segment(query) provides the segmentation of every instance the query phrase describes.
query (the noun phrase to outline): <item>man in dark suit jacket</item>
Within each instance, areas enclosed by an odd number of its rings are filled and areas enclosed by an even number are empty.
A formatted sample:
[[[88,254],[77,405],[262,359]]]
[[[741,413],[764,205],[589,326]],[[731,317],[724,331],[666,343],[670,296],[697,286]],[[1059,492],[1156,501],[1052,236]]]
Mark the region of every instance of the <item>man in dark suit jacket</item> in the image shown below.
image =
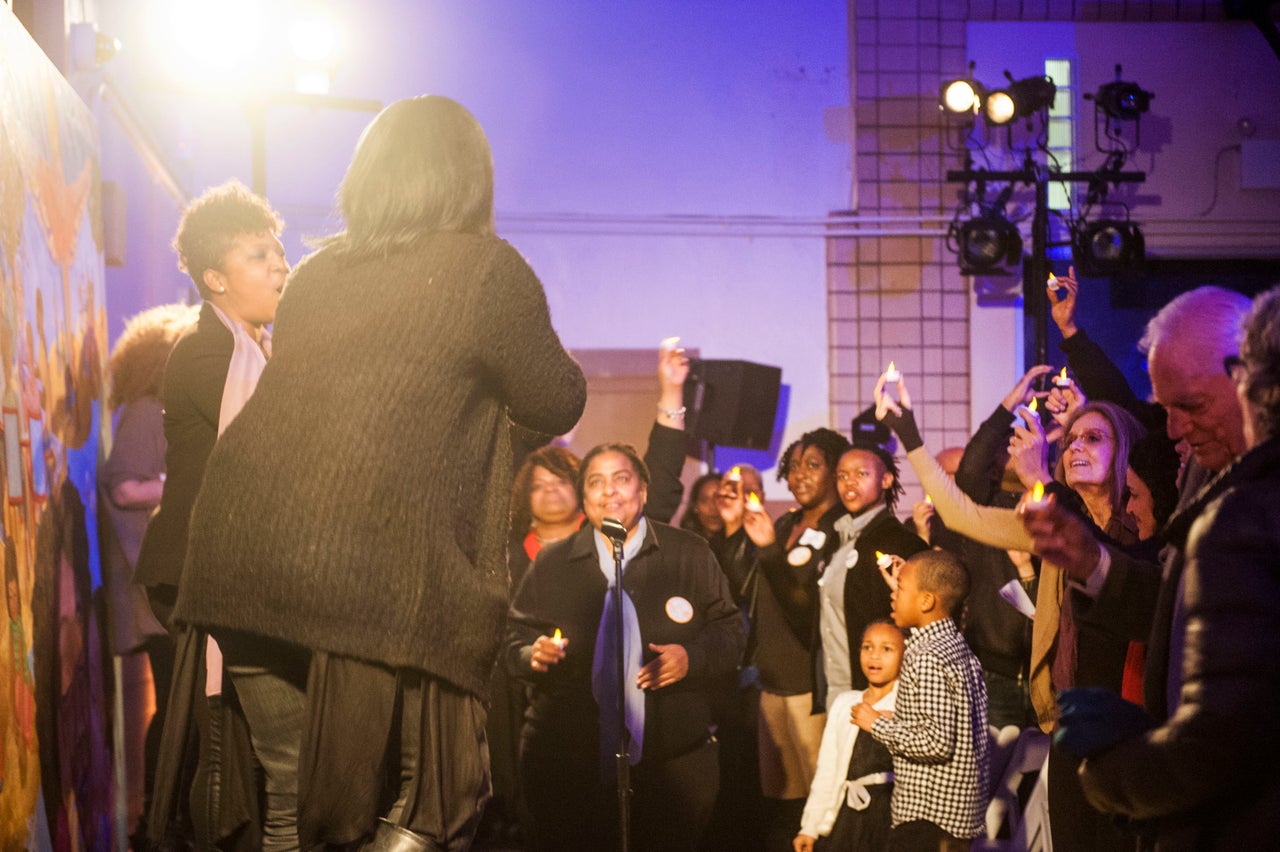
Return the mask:
[[[1234,377],[1244,399],[1250,450],[1198,496],[1194,503],[1170,521],[1169,534],[1184,543],[1187,560],[1185,590],[1186,649],[1182,668],[1185,684],[1171,718],[1161,728],[1135,736],[1088,759],[1082,771],[1083,788],[1097,807],[1135,819],[1159,819],[1159,848],[1236,849],[1269,848],[1274,842],[1280,803],[1280,779],[1274,769],[1280,758],[1280,737],[1269,712],[1280,692],[1280,579],[1276,556],[1280,538],[1280,402],[1280,350],[1275,329],[1280,325],[1280,287],[1260,296],[1251,314]]]

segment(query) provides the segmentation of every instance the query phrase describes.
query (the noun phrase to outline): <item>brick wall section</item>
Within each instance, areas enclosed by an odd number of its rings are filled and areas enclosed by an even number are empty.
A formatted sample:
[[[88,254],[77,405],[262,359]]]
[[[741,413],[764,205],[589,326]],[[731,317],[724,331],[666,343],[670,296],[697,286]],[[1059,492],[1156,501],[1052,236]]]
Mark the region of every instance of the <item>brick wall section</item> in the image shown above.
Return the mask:
[[[969,339],[969,282],[960,272],[942,237],[924,234],[950,221],[961,188],[944,182],[945,171],[962,165],[963,154],[947,147],[936,103],[940,81],[963,74],[967,68],[965,23],[972,20],[1115,22],[1212,21],[1224,18],[1220,0],[880,0],[849,0],[848,13],[856,23],[856,154],[859,230],[894,231],[893,235],[831,237],[827,246],[827,279],[831,423],[844,431],[852,418],[871,404],[875,379],[892,358],[905,371],[927,445],[934,450],[964,444],[969,435],[969,346],[982,344]],[[903,477],[909,491],[898,512],[904,517],[920,492],[909,469]],[[867,221],[872,217],[931,217],[924,221]]]

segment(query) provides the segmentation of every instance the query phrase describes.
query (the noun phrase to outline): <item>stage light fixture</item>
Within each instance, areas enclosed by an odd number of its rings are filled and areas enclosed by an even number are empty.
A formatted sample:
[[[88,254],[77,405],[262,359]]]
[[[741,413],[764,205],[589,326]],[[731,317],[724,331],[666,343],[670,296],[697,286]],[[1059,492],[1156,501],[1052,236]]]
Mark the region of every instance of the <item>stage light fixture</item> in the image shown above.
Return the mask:
[[[957,238],[959,260],[962,274],[970,275],[995,271],[1003,264],[1011,266],[1018,264],[1022,254],[1022,239],[1016,227],[1001,213],[993,211],[959,224]]]
[[[1117,80],[1101,86],[1092,97],[1099,109],[1111,119],[1134,121],[1149,110],[1153,93],[1142,89],[1137,83]]]
[[[1015,117],[1016,111],[1016,106],[1010,93],[1005,90],[997,90],[987,97],[984,110],[987,121],[996,125],[1005,125]]]
[[[73,71],[89,71],[99,68],[112,60],[122,49],[122,42],[114,37],[97,31],[95,25],[83,22],[72,23],[68,32],[68,60]]]
[[[940,89],[940,108],[949,113],[956,115],[974,115],[979,111],[983,100],[983,87],[973,79],[960,78],[944,82]]]
[[[1006,71],[1006,76],[1010,81],[1007,87],[991,92],[986,98],[984,105],[984,113],[988,122],[995,125],[1004,125],[1016,118],[1027,117],[1038,111],[1052,106],[1056,95],[1056,85],[1048,76],[1032,77],[1016,80]]]
[[[1129,220],[1101,219],[1093,222],[1081,223],[1072,229],[1072,244],[1073,262],[1082,275],[1094,277],[1107,276],[1141,265],[1145,259],[1145,242],[1141,229]]]

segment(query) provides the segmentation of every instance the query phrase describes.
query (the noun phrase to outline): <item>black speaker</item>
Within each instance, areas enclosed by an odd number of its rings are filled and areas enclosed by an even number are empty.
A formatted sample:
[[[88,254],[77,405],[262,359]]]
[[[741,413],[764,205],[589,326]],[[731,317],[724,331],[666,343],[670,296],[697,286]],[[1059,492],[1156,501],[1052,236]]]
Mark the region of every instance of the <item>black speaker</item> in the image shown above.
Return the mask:
[[[714,445],[766,450],[770,447],[781,385],[781,368],[736,360],[697,360],[692,363],[689,377],[684,387],[684,403],[686,407],[686,430],[690,436]]]

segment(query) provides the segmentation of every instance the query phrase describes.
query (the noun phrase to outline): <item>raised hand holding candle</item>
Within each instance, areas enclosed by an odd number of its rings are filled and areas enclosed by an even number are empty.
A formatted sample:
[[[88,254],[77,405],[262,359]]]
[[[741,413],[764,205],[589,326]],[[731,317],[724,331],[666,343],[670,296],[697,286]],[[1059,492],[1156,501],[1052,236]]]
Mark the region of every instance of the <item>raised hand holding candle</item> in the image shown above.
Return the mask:
[[[1063,389],[1071,387],[1072,381],[1068,376],[1068,371],[1065,366],[1058,375],[1054,377],[1053,382],[1054,386]]]
[[[678,347],[679,342],[681,338],[678,336],[664,338],[660,344],[660,350],[667,351],[675,351]]]
[[[1042,481],[1037,481],[1033,487],[1024,505],[1029,508],[1037,509],[1047,507],[1048,501],[1045,496],[1045,489]]]
[[[557,645],[559,647],[563,649],[565,642],[561,629],[557,627],[554,632],[552,639]]]
[[[761,501],[757,494],[753,492],[748,494],[746,501],[746,507],[748,511],[756,512],[759,513],[764,511]]]
[[[1063,286],[1054,274],[1050,272],[1047,282],[1047,288],[1052,291],[1057,291]]]
[[[880,569],[887,570],[893,566],[894,557],[877,550],[875,553],[877,561],[877,565]]]

